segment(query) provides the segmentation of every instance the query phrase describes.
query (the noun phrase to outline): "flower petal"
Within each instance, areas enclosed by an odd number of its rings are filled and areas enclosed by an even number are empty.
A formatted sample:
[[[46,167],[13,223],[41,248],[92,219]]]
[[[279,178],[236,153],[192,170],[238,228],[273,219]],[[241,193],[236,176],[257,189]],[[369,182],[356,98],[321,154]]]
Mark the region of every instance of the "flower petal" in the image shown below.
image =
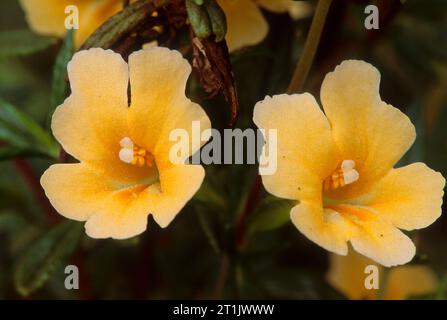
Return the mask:
[[[445,180],[440,173],[432,170],[422,163],[415,163],[404,167],[392,170],[373,188],[368,200],[365,200],[364,205],[371,207],[375,210],[380,213],[381,217],[388,220],[394,225],[400,229],[409,230],[424,228],[433,223],[441,214],[441,208],[444,191]]]
[[[341,215],[330,209],[324,209],[319,205],[303,202],[291,209],[291,217],[292,221],[299,231],[303,233],[308,238],[320,246],[329,251],[342,255],[346,255],[348,252],[347,242],[351,234],[351,227],[348,221]]]
[[[365,288],[365,279],[367,275],[365,272],[365,267],[369,265],[376,265],[373,261],[359,254],[353,250],[349,250],[348,256],[343,256],[335,254],[330,254],[329,259],[330,263],[330,267],[326,277],[329,283],[335,288],[346,296],[347,298],[355,300],[366,299],[375,299],[377,296],[377,290],[369,290]],[[384,267],[379,266],[379,277]]]
[[[103,238],[126,239],[137,235],[145,231],[147,227],[147,220],[149,213],[153,210],[153,206],[152,202],[148,200],[146,196],[149,192],[147,186],[137,186],[131,188],[119,190],[109,194],[109,196],[103,204],[101,211],[91,216],[87,221],[85,226],[87,235],[93,238]],[[144,190],[140,189],[147,188]]]
[[[379,94],[380,75],[377,69],[363,61],[348,60],[340,64],[333,72],[326,75],[321,88],[321,98],[324,109],[331,125],[334,139],[344,159],[350,159],[356,161],[356,168],[360,175],[360,179],[354,184],[336,190],[329,196],[339,199],[349,199],[362,194],[370,187],[371,183],[375,182],[385,175],[410,147],[415,140],[415,129],[408,117],[397,109],[381,101]]]
[[[129,115],[129,125],[131,129],[131,135],[135,142],[149,150],[156,156],[157,160],[168,158],[170,148],[177,142],[168,140],[173,129],[184,129],[189,135],[191,146],[189,156],[198,150],[206,141],[197,141],[200,143],[192,145],[192,124],[195,120],[200,126],[200,131],[211,128],[211,124],[209,118],[200,106],[190,101],[185,95],[186,82],[191,71],[189,63],[183,58],[179,52],[159,47],[152,47],[133,53],[129,57],[131,89],[131,105]]]
[[[41,183],[51,203],[60,214],[70,219],[81,221],[87,220],[86,227],[87,234],[93,238],[108,238],[123,239],[135,236],[146,230],[148,214],[153,214],[156,221],[160,226],[165,227],[172,221],[177,214],[199,189],[204,177],[203,167],[192,165],[177,165],[160,172],[161,188],[158,183],[149,186],[145,185],[135,185],[125,188],[118,189],[114,183],[106,178],[95,169],[86,164],[59,164],[51,166],[42,176]]]
[[[346,257],[333,254],[330,255],[330,268],[327,275],[328,282],[335,288],[351,299],[376,299],[378,291],[366,289],[364,284],[367,274],[365,274],[365,267],[369,265],[376,265],[373,261],[359,254],[354,251],[350,251]],[[412,296],[417,295],[427,294],[434,291],[439,281],[433,271],[426,266],[418,265],[406,265],[396,267],[389,270],[389,274],[386,278],[386,283],[382,283],[384,292],[383,299],[388,300],[399,300],[406,299]],[[383,274],[383,267],[379,266],[379,276]]]
[[[386,292],[384,299],[393,300],[399,300],[406,299],[413,296],[428,294],[434,292],[438,286],[439,281],[434,272],[429,267],[421,265],[407,265],[394,268],[389,273]]]
[[[106,179],[96,173],[94,169],[82,163],[76,164],[59,164],[53,165],[45,171],[41,178],[41,184],[44,189],[47,196],[54,208],[62,215],[70,219],[80,221],[84,221],[97,212],[103,205],[103,203],[113,189],[112,185],[108,183]]]
[[[75,43],[76,47],[80,47],[89,36],[112,16],[116,14],[123,9],[123,4],[122,0],[104,0],[100,1],[86,1],[86,7],[84,11],[80,11],[80,27],[75,34]],[[82,2],[83,0],[79,1]]]
[[[65,21],[69,15],[65,11],[66,7],[74,5],[78,8],[79,16],[79,29],[76,30],[75,37],[75,41],[76,47],[80,47],[83,42],[103,23],[110,17],[122,9],[122,0],[104,0],[100,1],[78,0],[19,0],[26,14],[26,18],[33,31],[40,34],[62,37],[66,33],[67,29],[65,25]]]
[[[150,172],[143,170],[134,166],[130,166],[119,160],[120,142],[122,138],[130,135],[127,122],[128,110],[127,102],[128,70],[127,65],[120,55],[110,50],[105,50],[98,48],[77,52],[68,66],[68,71],[72,92],[62,105],[56,109],[52,119],[52,131],[56,138],[67,152],[77,159],[90,164],[117,181],[126,182],[145,179]]]
[[[271,1],[273,0],[256,0],[257,3],[264,8],[270,11],[278,13],[284,13],[288,12],[293,19],[299,19],[308,16],[312,11],[312,7],[308,1],[279,0]]]
[[[149,214],[153,215],[155,221],[163,228],[169,225],[170,223],[200,187],[204,177],[204,172],[203,167],[192,165],[177,165],[165,170],[160,170],[160,184],[156,183],[148,187],[140,186],[145,190],[137,190],[139,186],[132,188],[117,191],[110,195],[101,212],[90,217],[86,224],[86,231],[89,236],[93,238],[106,238],[111,237],[115,239],[126,239],[137,235],[146,230],[147,224],[147,218]]]
[[[55,136],[66,151],[79,160],[87,161],[102,160],[115,150],[111,150],[111,146],[119,147],[119,141],[127,134],[127,98],[128,68],[121,56],[110,50],[96,48],[76,53],[68,66],[68,71],[72,92],[71,96],[60,106],[55,111],[52,121],[52,129]]]
[[[61,37],[65,34],[66,30],[64,22],[66,18],[65,9],[68,5],[73,5],[76,0],[20,0],[20,3],[25,12],[27,21],[33,31],[39,34]],[[82,7],[79,9],[84,9],[85,1],[75,4]]]
[[[404,264],[410,261],[415,256],[415,247],[411,240],[407,236],[385,219],[382,219],[378,213],[369,208],[350,205],[335,205],[330,208],[339,213],[352,223],[352,232],[349,238],[354,249],[361,254],[387,267]]]
[[[225,13],[227,21],[227,28],[226,41],[230,52],[232,52],[247,46],[255,45],[259,43],[267,36],[268,30],[268,25],[259,8],[252,0],[218,0],[219,5],[220,5]]]
[[[338,163],[335,147],[332,138],[328,121],[319,107],[313,96],[309,94],[300,94],[298,95],[279,95],[272,97],[267,97],[255,106],[253,119],[258,128],[267,130],[272,129],[277,130],[277,146],[271,146],[267,137],[266,147],[269,151],[277,147],[277,171],[272,175],[263,175],[262,180],[267,191],[279,197],[303,200],[311,200],[317,203],[321,202],[322,182],[335,168]]]
[[[169,225],[178,213],[199,189],[203,181],[205,174],[203,167],[199,165],[176,165],[164,170],[160,170],[161,193],[160,197],[162,197],[152,213],[155,221],[163,228]]]

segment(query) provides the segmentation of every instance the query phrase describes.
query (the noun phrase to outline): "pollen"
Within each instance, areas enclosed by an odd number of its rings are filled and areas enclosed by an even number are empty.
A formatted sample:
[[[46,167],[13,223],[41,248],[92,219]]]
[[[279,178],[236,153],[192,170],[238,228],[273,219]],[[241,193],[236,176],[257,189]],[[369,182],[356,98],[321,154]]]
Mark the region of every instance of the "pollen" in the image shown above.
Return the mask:
[[[140,167],[146,166],[151,167],[154,165],[154,158],[152,154],[145,149],[133,143],[133,141],[128,137],[124,137],[120,142],[121,148],[119,152],[119,159],[124,162],[130,164]]]
[[[323,183],[323,187],[325,191],[337,189],[346,185],[351,184],[355,182],[359,179],[359,175],[358,171],[354,169],[355,167],[355,161],[351,160],[343,160],[341,163],[333,173],[325,179]]]

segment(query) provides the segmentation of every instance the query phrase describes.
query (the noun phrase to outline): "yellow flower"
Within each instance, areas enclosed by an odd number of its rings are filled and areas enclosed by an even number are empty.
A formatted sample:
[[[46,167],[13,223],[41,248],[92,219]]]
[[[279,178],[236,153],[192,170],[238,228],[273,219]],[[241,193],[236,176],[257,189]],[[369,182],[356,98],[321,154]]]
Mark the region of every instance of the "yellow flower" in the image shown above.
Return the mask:
[[[371,289],[369,290],[365,288],[365,278],[369,275],[365,273],[365,268],[369,265],[375,265],[374,262],[354,252],[350,252],[346,257],[330,254],[330,268],[327,277],[328,282],[335,288],[345,295],[348,299],[373,299],[400,300],[408,298],[412,296],[418,296],[428,294],[434,292],[438,284],[438,280],[435,274],[429,267],[421,265],[409,265],[396,267],[388,270],[388,273],[385,278],[384,267],[378,266],[379,278],[384,277],[384,283],[381,282],[379,289]]]
[[[66,6],[75,5],[79,11],[79,28],[76,32],[75,37],[75,41],[76,47],[80,47],[85,40],[110,17],[120,11],[124,5],[122,0],[28,0],[19,0],[25,12],[27,20],[32,30],[39,34],[59,37],[63,37],[67,30],[65,26],[65,21],[68,15],[65,11]]]
[[[291,218],[297,229],[310,239],[327,250],[342,255],[348,254],[348,240],[356,251],[386,266],[404,264],[411,260],[415,253],[415,247],[411,240],[399,229],[410,230],[427,227],[440,216],[445,178],[422,163],[414,163],[397,169],[392,168],[415,141],[415,129],[408,117],[397,109],[381,100],[379,93],[380,72],[367,62],[350,60],[342,63],[324,78],[321,90],[321,97],[324,113],[319,107],[314,97],[308,93],[267,97],[255,106],[254,121],[260,129],[277,129],[278,168],[275,174],[261,177],[268,192],[282,198],[300,200],[291,211]]]
[[[268,24],[263,16],[260,6],[270,11],[278,13],[283,13],[288,12],[295,20],[306,16],[310,13],[311,9],[310,5],[304,1],[280,0],[217,0],[225,13],[227,21],[227,32],[226,39],[228,46],[230,52],[240,49],[246,46],[254,45],[259,43],[267,36],[268,30]]]
[[[187,99],[184,93],[187,79],[191,71],[191,67],[178,52],[157,46],[131,53],[128,66],[120,55],[110,51],[96,48],[76,53],[68,66],[68,72],[72,94],[53,114],[52,129],[55,136],[67,152],[81,162],[73,164],[57,164],[50,167],[42,176],[41,183],[49,199],[58,212],[67,218],[86,222],[86,232],[90,237],[125,239],[145,231],[149,212],[161,227],[166,227],[199,188],[204,177],[203,167],[199,165],[173,164],[169,159],[169,150],[175,144],[168,139],[172,129],[184,129],[191,135],[192,121],[200,121],[201,130],[210,129],[210,121],[201,107]],[[189,147],[191,154],[200,148],[200,144]],[[128,100],[129,77],[131,94]]]

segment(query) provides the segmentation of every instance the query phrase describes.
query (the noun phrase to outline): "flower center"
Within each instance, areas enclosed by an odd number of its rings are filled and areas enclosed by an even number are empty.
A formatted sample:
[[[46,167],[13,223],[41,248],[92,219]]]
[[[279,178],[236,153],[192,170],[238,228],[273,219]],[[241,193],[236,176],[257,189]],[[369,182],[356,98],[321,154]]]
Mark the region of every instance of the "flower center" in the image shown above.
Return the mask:
[[[152,167],[154,164],[154,158],[152,154],[143,148],[138,146],[128,137],[124,137],[120,142],[121,148],[119,152],[119,159],[123,162],[141,167],[145,166]]]
[[[323,183],[323,187],[325,191],[332,190],[351,184],[355,182],[359,179],[359,175],[358,171],[354,169],[355,167],[355,161],[351,160],[343,160],[341,163],[333,173],[325,179]]]

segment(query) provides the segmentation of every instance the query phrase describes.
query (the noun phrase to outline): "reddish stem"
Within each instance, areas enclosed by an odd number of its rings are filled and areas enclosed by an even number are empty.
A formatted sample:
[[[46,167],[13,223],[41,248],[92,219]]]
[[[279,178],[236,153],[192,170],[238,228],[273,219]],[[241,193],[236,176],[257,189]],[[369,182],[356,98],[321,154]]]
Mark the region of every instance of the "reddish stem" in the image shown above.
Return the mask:
[[[226,280],[229,267],[229,260],[227,255],[223,253],[221,260],[219,271],[216,282],[213,295],[214,299],[217,300],[222,298],[222,293],[225,286],[225,282]]]
[[[257,175],[251,188],[244,209],[241,214],[235,228],[235,240],[237,248],[241,248],[245,244],[246,234],[246,223],[249,216],[254,210],[256,208],[262,189],[262,183],[261,176]]]
[[[60,221],[60,217],[52,206],[47,198],[43,189],[40,184],[40,182],[33,169],[26,160],[22,159],[15,159],[13,162],[18,171],[27,184],[30,190],[34,195],[35,198],[45,213],[48,221],[51,224],[56,224]]]

